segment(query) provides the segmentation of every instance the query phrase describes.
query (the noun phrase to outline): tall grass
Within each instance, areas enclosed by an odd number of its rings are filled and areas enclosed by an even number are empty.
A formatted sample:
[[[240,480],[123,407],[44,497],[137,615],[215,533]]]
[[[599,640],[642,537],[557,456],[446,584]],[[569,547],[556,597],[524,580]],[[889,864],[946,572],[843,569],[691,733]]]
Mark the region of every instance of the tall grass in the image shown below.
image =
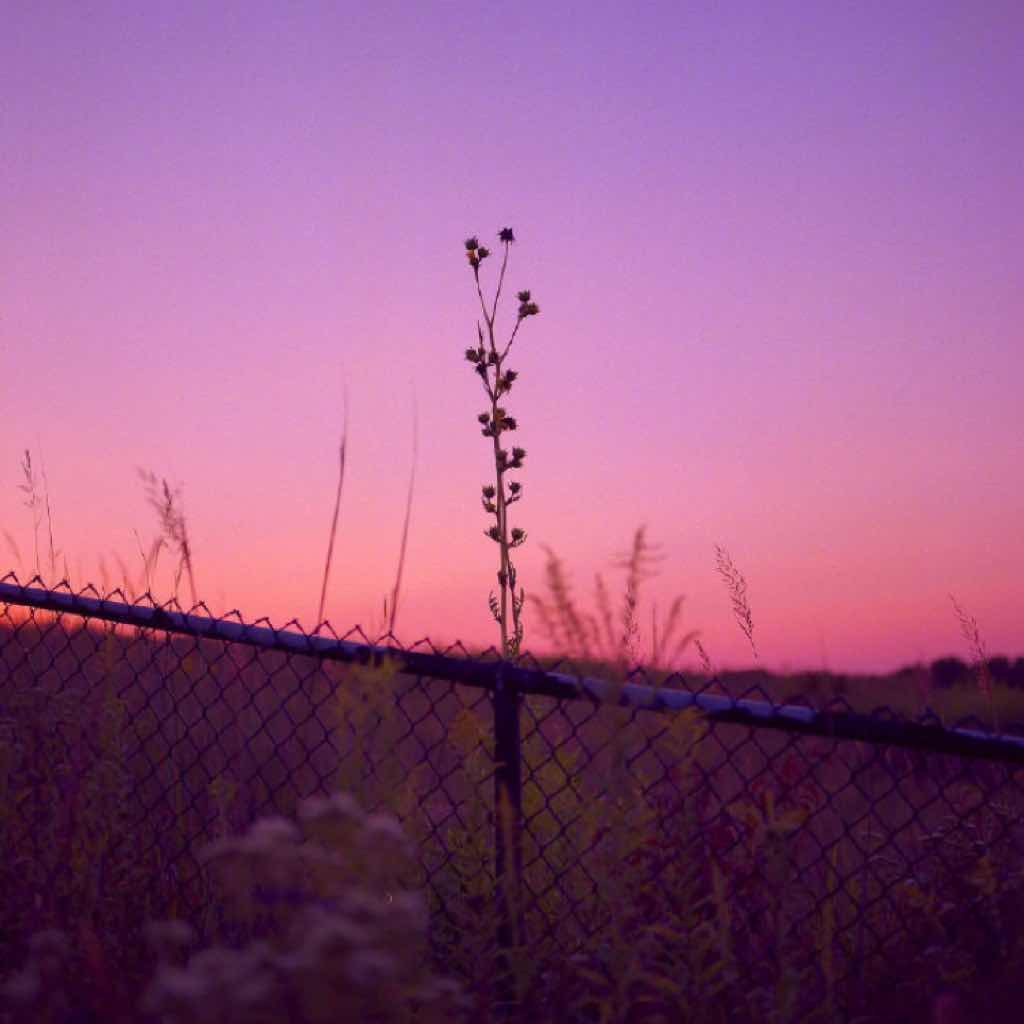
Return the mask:
[[[25,449],[21,467],[24,482],[18,485],[18,489],[25,495],[24,504],[31,514],[36,576],[41,574],[41,561],[39,537],[40,528],[45,515],[47,530],[50,579],[54,582],[57,571],[57,558],[62,553],[55,549],[53,531],[53,524],[48,481],[44,464],[38,476],[35,470],[30,450]],[[20,563],[20,554],[16,542],[5,530],[5,536],[12,551]],[[65,577],[67,571],[65,558]]]
[[[531,594],[531,600],[551,647],[561,655],[596,668],[603,664],[618,678],[643,662],[638,646],[639,622],[639,592],[642,583],[653,576],[651,565],[659,555],[646,538],[646,528],[642,526],[635,531],[631,550],[613,564],[627,573],[619,616],[613,613],[609,591],[602,575],[595,575],[596,614],[584,612],[577,607],[565,567],[556,554],[545,545],[548,599]],[[700,632],[694,629],[678,636],[685,597],[679,595],[672,601],[667,618],[658,630],[657,605],[652,606],[651,642],[646,664],[651,670],[673,670],[688,646],[698,640]]]
[[[174,592],[176,599],[183,572],[187,575],[193,607],[199,605],[193,565],[192,550],[186,519],[182,503],[182,485],[172,488],[165,478],[158,478],[153,472],[139,468],[138,474],[144,486],[148,502],[157,515],[164,544],[178,555],[178,564],[175,571]],[[122,565],[122,574],[127,579],[127,571]]]

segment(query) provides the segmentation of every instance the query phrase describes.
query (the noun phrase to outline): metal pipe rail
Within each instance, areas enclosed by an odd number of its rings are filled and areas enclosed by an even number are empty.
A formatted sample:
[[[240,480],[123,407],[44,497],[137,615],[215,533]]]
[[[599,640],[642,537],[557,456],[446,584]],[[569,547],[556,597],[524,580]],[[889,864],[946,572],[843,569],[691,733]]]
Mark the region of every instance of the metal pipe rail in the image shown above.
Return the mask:
[[[820,710],[800,705],[776,705],[769,702],[628,682],[620,684],[594,678],[529,668],[497,659],[485,661],[332,638],[171,610],[166,607],[131,604],[64,592],[0,582],[0,602],[186,636],[217,640],[346,663],[378,664],[386,659],[396,662],[401,673],[450,681],[491,690],[511,689],[522,695],[533,694],[564,700],[589,699],[597,703],[613,699],[620,706],[656,711],[698,709],[714,721],[836,739],[854,740],[969,757],[1024,764],[1024,737],[932,723],[896,721],[873,714]]]

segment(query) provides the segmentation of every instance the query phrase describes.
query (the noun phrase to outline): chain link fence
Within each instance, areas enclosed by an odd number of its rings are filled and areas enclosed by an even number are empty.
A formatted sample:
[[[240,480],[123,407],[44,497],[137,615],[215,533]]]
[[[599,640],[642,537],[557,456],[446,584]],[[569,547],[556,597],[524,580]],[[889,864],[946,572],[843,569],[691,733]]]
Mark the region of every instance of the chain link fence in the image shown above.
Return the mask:
[[[824,1007],[822,1019],[853,1018],[882,993],[927,980],[947,983],[993,970],[1014,951],[1022,914],[1024,738],[991,732],[978,722],[950,729],[934,718],[910,721],[884,709],[866,716],[837,701],[824,708],[776,703],[762,690],[729,694],[717,679],[698,689],[678,674],[654,680],[638,669],[625,680],[586,678],[565,662],[546,668],[527,655],[510,664],[491,652],[373,643],[359,631],[337,637],[191,612],[82,591],[20,584],[11,574],[0,581],[0,795],[3,801],[1,946],[5,962],[15,962],[30,921],[62,926],[90,907],[107,928],[132,925],[113,916],[181,916],[210,939],[226,928],[196,853],[203,844],[269,814],[291,815],[302,798],[347,789],[368,807],[395,813],[418,844],[420,885],[430,894],[434,951],[447,966],[470,973],[479,960],[464,953],[467,933],[502,957],[527,949],[535,962],[585,959],[593,977],[642,947],[651,928],[670,920],[694,977],[712,993],[729,984],[797,1008]]]

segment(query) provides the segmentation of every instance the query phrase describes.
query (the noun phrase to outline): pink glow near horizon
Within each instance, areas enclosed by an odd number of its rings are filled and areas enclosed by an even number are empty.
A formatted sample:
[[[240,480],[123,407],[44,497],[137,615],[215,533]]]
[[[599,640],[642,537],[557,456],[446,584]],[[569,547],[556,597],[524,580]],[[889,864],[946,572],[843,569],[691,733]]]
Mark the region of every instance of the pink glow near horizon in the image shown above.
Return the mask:
[[[18,488],[23,449],[46,464],[55,536],[76,584],[121,579],[114,554],[140,573],[135,529],[146,544],[158,531],[135,468],[182,483],[200,595],[214,609],[314,624],[334,490],[344,386],[349,389],[349,459],[327,615],[339,630],[379,624],[395,572],[410,463],[413,393],[420,420],[417,484],[397,632],[402,640],[497,642],[486,601],[497,564],[477,495],[493,471],[476,419],[484,396],[461,352],[475,337],[476,302],[461,240],[516,229],[508,286],[532,289],[543,313],[523,326],[509,362],[521,375],[508,401],[528,455],[513,521],[530,535],[517,560],[526,591],[544,595],[544,545],[561,556],[588,610],[598,570],[619,595],[623,575],[609,566],[641,523],[666,555],[640,596],[644,648],[653,601],[663,616],[677,592],[716,664],[753,662],[715,569],[714,544],[724,544],[747,580],[761,662],[769,668],[881,671],[966,650],[948,594],[976,618],[990,653],[1022,655],[1024,287],[1024,148],[1020,109],[1024,15],[1016,4],[744,5],[725,13],[669,4],[486,5],[178,5],[20,6],[6,13],[0,45],[4,155],[0,163],[0,394],[6,425],[0,444],[0,525],[21,549],[21,567],[0,533],[0,572],[34,570],[32,523]],[[543,652],[547,640],[531,613],[524,647]],[[171,565],[164,557],[157,588],[168,597]]]

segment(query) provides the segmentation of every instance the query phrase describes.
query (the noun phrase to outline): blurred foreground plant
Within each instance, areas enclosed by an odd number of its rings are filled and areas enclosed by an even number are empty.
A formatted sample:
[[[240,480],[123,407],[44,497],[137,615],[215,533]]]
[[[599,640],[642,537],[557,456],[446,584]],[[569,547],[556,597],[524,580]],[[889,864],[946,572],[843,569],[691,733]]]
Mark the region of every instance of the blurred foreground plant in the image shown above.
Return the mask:
[[[181,920],[151,922],[146,932],[158,964],[135,1014],[123,1009],[116,1019],[177,1024],[252,1024],[295,1020],[315,1024],[339,1021],[410,1022],[429,1024],[453,1021],[465,1004],[461,986],[425,970],[427,907],[422,895],[405,887],[413,852],[397,820],[386,814],[366,814],[349,795],[309,798],[300,806],[297,823],[281,817],[263,818],[240,837],[216,840],[202,854],[225,896],[224,943],[189,953],[196,941],[192,928]],[[4,994],[17,1022],[68,1021],[72,1012],[85,1006],[75,950],[64,931],[47,931],[32,938],[28,964],[5,987]]]

